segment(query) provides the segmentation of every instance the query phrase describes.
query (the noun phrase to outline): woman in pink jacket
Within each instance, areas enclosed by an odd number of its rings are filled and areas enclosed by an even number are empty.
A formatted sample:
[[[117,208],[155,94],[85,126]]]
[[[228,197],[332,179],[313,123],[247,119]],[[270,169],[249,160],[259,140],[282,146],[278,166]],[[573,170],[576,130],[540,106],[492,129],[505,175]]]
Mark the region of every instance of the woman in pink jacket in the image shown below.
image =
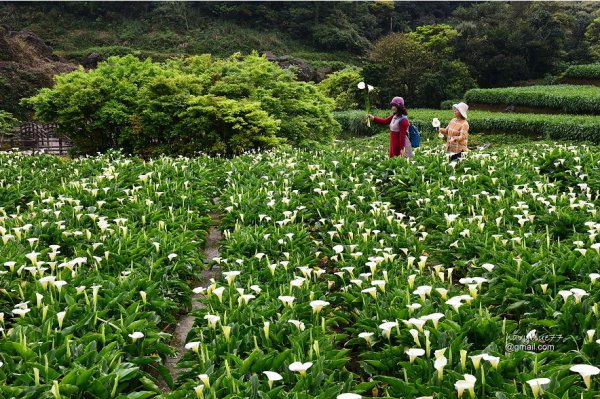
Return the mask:
[[[386,118],[380,118],[370,114],[369,113],[368,118],[380,124],[390,124],[390,135],[389,156],[390,158],[400,156],[411,158],[413,155],[412,148],[407,136],[408,129],[410,124],[407,115],[403,97],[394,97],[390,103],[393,114]]]

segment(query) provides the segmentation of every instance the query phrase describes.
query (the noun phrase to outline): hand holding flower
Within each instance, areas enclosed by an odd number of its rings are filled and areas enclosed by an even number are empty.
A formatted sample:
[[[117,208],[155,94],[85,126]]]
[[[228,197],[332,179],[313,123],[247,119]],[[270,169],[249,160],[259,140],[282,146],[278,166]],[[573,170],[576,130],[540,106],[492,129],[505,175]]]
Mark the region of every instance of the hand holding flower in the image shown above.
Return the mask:
[[[362,81],[357,84],[358,89],[360,90],[364,90],[366,112],[369,113],[370,111],[370,101],[369,92],[373,90],[375,88],[372,86],[367,84],[363,81]],[[373,115],[368,114],[367,117],[367,126],[369,127],[371,126],[370,122],[373,118]]]

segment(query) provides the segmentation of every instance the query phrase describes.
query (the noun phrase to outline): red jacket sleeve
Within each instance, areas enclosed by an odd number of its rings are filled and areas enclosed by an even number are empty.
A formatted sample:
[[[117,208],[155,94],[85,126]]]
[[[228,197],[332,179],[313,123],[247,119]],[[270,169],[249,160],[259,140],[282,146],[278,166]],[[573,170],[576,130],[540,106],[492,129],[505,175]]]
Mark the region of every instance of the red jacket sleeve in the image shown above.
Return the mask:
[[[394,115],[393,114],[386,118],[382,118],[374,116],[374,121],[379,124],[389,124],[392,120]]]
[[[409,126],[409,122],[407,118],[404,118],[400,123],[400,148],[404,148],[406,144],[406,140]]]

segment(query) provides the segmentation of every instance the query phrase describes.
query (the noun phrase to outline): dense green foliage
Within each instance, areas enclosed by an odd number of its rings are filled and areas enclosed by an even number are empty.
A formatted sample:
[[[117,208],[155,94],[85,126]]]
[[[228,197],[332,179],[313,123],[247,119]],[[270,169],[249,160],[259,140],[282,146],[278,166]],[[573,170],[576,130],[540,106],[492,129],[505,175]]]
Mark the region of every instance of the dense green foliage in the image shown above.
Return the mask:
[[[408,101],[407,106],[421,106],[433,108],[437,108],[443,100],[462,97],[466,90],[477,85],[466,65],[454,56],[453,44],[459,33],[448,25],[420,26],[415,32],[408,34],[392,34],[385,37],[376,42],[371,53],[371,64],[365,66],[365,79],[378,87],[380,98],[379,105],[386,104],[393,96],[402,95]]]
[[[469,111],[469,117],[470,133],[477,133],[487,132],[492,133],[507,133],[523,135],[535,138],[549,138],[555,140],[589,141],[595,143],[600,143],[600,127],[596,116],[565,115],[522,114],[476,111]],[[375,124],[370,128],[365,125],[365,111],[335,112],[335,117],[342,126],[342,130],[345,134],[353,136],[366,136],[375,134],[386,129]],[[419,127],[422,133],[433,134],[431,123],[433,118],[438,118],[444,127],[453,117],[452,110],[414,109],[409,111],[409,119]],[[376,114],[380,116],[387,116],[390,112],[380,110]]]
[[[14,128],[18,125],[18,121],[11,113],[1,110],[0,111],[0,150],[5,150],[10,146],[11,140],[14,133]]]
[[[600,62],[595,64],[591,64],[575,65],[571,66],[565,71],[564,76],[569,78],[590,79],[600,79]]]
[[[283,143],[301,145],[316,141],[329,142],[340,128],[332,116],[333,102],[318,91],[315,85],[296,81],[293,74],[282,69],[255,54],[244,56],[236,55],[226,59],[215,59],[210,56],[200,56],[158,64],[149,60],[141,61],[132,56],[112,57],[94,70],[86,72],[82,70],[57,77],[55,87],[42,89],[39,94],[25,101],[35,109],[38,119],[60,122],[60,130],[71,138],[80,152],[89,153],[119,147],[129,153],[151,156],[167,153],[191,155],[200,151],[212,154],[233,155],[257,148],[268,148]]]
[[[572,114],[600,114],[600,88],[595,86],[559,85],[554,85],[550,86],[538,86],[485,89],[473,89],[468,91],[465,95],[465,102],[470,103],[508,105],[519,105],[552,109],[563,113]]]
[[[547,74],[555,74],[565,67],[564,63],[586,63],[593,59],[589,52],[590,42],[584,38],[585,27],[589,25],[598,11],[597,4],[582,2],[571,7],[558,2],[482,2],[469,7],[461,7],[452,15],[460,35],[455,48],[460,57],[474,72],[474,76],[481,87],[507,86],[517,81],[542,78]]]
[[[357,84],[362,81],[361,71],[357,68],[350,68],[329,74],[325,79],[318,83],[317,87],[327,96],[334,99],[336,110],[355,109],[364,106],[364,95],[363,90],[358,89]]]
[[[385,146],[366,139],[318,151],[289,150],[235,158],[226,166],[232,173],[220,199],[227,212],[221,220],[226,231],[217,263],[229,274],[209,285],[189,340],[199,347],[198,352],[188,351],[180,365],[191,369],[174,396],[192,398],[198,374],[209,373],[211,385],[204,384],[203,397],[233,399],[239,397],[330,399],[345,391],[365,397],[410,398],[438,395],[445,398],[531,398],[530,378],[549,377],[543,396],[552,399],[574,397],[593,398],[597,393],[598,377],[594,375],[589,391],[579,375],[568,370],[572,364],[598,364],[598,345],[587,334],[599,326],[596,265],[600,255],[595,243],[598,230],[595,201],[600,182],[597,147],[547,144],[474,151],[458,163],[449,164],[440,146],[420,148],[412,161],[400,158],[386,159]],[[539,337],[553,336],[552,347],[536,345],[534,351],[512,346],[524,342],[538,343],[534,328]],[[309,362],[306,374],[293,373],[292,362]],[[463,378],[473,380],[469,394],[454,385]],[[281,380],[267,382],[266,370],[281,374]],[[214,328],[204,319],[220,315],[219,324]],[[312,300],[327,301],[316,311]]]
[[[18,121],[11,113],[1,110],[0,111],[0,143],[8,136],[12,135],[13,128],[17,125]]]
[[[112,153],[99,157],[68,160],[52,156],[29,156],[12,154],[0,154],[0,253],[2,295],[0,300],[0,398],[98,398],[123,397],[136,398],[154,396],[156,375],[170,375],[163,362],[174,351],[164,330],[175,323],[180,310],[191,308],[191,290],[187,283],[203,268],[201,251],[210,222],[211,201],[223,177],[216,172],[219,160],[200,157],[190,160],[162,158],[149,163]],[[19,317],[16,310],[23,307],[26,313]],[[134,332],[144,337],[135,339]],[[126,396],[133,391],[139,391],[133,396]]]
[[[431,59],[422,59],[421,75],[416,81],[409,69],[393,71],[395,81],[386,81],[384,72],[372,65],[367,81],[376,87],[385,87],[391,83],[408,84],[414,106],[439,106],[440,101],[461,96],[460,91],[473,86],[473,79],[479,87],[507,86],[522,80],[541,79],[549,74],[558,75],[569,65],[592,62],[597,55],[599,17],[597,5],[591,2],[404,2],[376,1],[372,2],[313,2],[308,7],[302,2],[225,2],[91,3],[55,2],[25,3],[3,3],[0,7],[0,24],[12,31],[28,30],[37,34],[59,54],[81,62],[90,53],[95,52],[105,59],[112,55],[136,54],[162,61],[176,55],[191,55],[208,53],[218,56],[229,56],[235,52],[268,51],[304,58],[315,67],[362,65],[371,53],[374,43],[390,34],[410,33],[418,43],[430,51]],[[389,89],[404,90],[404,86]]]
[[[542,398],[597,399],[599,379],[573,367],[599,364],[600,290],[597,199],[600,192],[599,150],[596,146],[572,143],[542,143],[474,149],[458,162],[449,162],[442,146],[425,142],[412,159],[386,157],[386,134],[374,138],[348,141],[314,150],[284,148],[226,159],[165,157],[147,162],[114,154],[70,160],[55,157],[0,153],[0,329],[0,396],[10,398],[228,399],[251,398],[326,399],[356,397],[411,398],[437,395],[444,398],[528,398],[535,378],[547,378]],[[218,265],[212,280],[198,282],[193,300],[203,305],[192,311],[193,327],[180,345],[170,332],[180,308],[190,308],[192,298],[188,280],[204,276],[203,269]],[[223,231],[218,256],[203,262],[202,249],[215,196],[220,213],[219,226]],[[183,353],[175,370],[165,367],[165,359],[177,349]],[[159,389],[159,373],[172,392]]]

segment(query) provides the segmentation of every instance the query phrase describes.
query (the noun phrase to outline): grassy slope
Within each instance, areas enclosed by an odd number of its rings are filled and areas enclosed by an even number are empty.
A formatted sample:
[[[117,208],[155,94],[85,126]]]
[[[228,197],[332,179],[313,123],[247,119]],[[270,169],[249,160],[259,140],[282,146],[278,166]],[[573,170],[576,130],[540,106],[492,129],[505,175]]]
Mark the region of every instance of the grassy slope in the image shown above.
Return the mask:
[[[210,18],[206,16],[189,14],[187,27],[177,18],[169,19],[149,13],[128,17],[122,14],[112,14],[108,17],[93,19],[83,17],[56,10],[44,13],[32,6],[26,13],[15,12],[1,20],[13,29],[32,31],[52,45],[56,53],[69,59],[80,61],[94,51],[103,56],[137,53],[160,61],[174,56],[209,53],[218,56],[225,57],[237,52],[248,53],[254,50],[261,51],[270,51],[278,55],[286,54],[305,59],[316,66],[331,63],[357,63],[356,57],[345,52],[327,53],[316,50],[285,34],[268,28],[254,29],[243,27],[233,22]],[[0,5],[0,14],[3,9]]]

